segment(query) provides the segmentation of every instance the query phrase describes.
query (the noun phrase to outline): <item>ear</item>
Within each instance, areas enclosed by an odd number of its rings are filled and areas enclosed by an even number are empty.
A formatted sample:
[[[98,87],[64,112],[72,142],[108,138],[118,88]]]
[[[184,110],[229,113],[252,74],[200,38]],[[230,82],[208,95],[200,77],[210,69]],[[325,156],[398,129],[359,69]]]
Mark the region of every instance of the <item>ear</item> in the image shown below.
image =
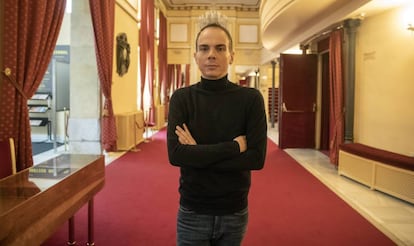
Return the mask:
[[[193,53],[193,58],[197,65],[198,65],[197,57],[196,56],[196,52]]]
[[[230,52],[230,57],[229,62],[230,66],[233,62],[234,60],[234,52]]]

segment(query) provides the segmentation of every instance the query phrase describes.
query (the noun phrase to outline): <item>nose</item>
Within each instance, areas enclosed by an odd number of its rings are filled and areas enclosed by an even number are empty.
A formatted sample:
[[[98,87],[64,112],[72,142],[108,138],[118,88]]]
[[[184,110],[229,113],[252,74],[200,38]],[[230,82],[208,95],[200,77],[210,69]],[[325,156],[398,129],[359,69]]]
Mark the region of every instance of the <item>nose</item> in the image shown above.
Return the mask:
[[[210,49],[208,55],[208,59],[215,59],[217,54],[216,50],[214,49]]]

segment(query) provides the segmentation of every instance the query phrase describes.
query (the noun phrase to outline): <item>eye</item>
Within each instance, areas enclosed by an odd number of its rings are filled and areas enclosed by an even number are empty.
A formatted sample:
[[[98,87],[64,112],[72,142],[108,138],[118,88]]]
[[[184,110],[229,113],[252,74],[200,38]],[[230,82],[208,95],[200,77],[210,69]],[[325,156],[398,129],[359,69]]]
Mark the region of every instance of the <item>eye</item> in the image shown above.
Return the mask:
[[[226,50],[226,46],[222,45],[223,46],[219,46],[215,49],[219,52],[225,52]]]
[[[209,47],[207,46],[199,46],[198,50],[201,52],[205,52],[209,50]]]

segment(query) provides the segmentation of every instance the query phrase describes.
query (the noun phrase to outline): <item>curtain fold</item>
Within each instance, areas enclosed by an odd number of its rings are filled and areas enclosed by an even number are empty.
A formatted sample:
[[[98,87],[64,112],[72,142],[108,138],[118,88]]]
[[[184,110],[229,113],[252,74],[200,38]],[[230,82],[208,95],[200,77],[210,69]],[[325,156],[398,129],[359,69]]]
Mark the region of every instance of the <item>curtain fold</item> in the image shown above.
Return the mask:
[[[140,89],[141,95],[140,100],[141,98],[140,105],[141,109],[144,110],[144,93],[146,77],[147,61],[147,55],[148,49],[146,39],[147,31],[148,30],[146,22],[148,9],[147,11],[147,1],[141,1],[141,23],[139,33],[139,46],[140,52],[139,56],[140,62]]]
[[[168,79],[168,71],[167,40],[167,19],[161,11],[159,17],[159,43],[158,50],[159,56],[158,60],[159,64],[159,72],[160,88],[159,93],[160,103],[164,105],[165,108],[164,113],[164,119],[165,121],[168,117],[169,95],[168,97],[169,89],[168,84],[169,86]]]
[[[166,97],[167,93],[167,66],[168,66],[167,61],[167,22],[166,18],[162,12],[160,12],[159,17],[159,38],[158,53],[159,75],[159,89],[158,93],[160,100],[160,104],[165,104]]]
[[[186,64],[185,67],[185,85],[186,87],[190,85],[190,64]]]
[[[154,124],[154,103],[153,94],[154,66],[154,34],[155,30],[154,25],[155,18],[154,11],[154,0],[147,0],[145,1],[141,1],[141,24],[139,36],[140,48],[140,68],[141,76],[140,74],[141,82],[141,107],[144,111],[144,112],[148,110],[147,124]],[[148,109],[144,108],[146,104],[150,104]],[[144,93],[146,88],[148,88],[148,93]],[[148,94],[148,99],[144,96]],[[144,100],[148,100],[149,101],[144,103]]]
[[[176,82],[177,78],[176,69],[177,69],[175,64],[170,64],[168,65],[169,69],[170,76],[169,79],[169,83],[171,83],[169,89],[170,87],[170,97],[173,94],[176,89]]]
[[[343,110],[344,104],[344,89],[343,74],[342,55],[342,51],[343,29],[338,30],[334,31],[330,34],[329,53],[329,59],[330,81],[330,160],[333,165],[338,165],[339,145],[343,143],[344,135],[344,114]]]
[[[116,138],[117,140],[115,120],[112,101],[112,84],[113,62],[113,50],[115,6],[115,0],[108,0],[104,1],[98,0],[89,0],[91,14],[94,32],[95,42],[95,49],[99,79],[102,92],[104,96],[104,102],[101,123],[101,140],[104,151],[116,151]]]
[[[154,92],[154,82],[155,78],[154,74],[155,66],[154,67],[155,61],[155,9],[154,0],[146,0],[148,3],[147,7],[148,7],[147,17],[148,27],[147,33],[148,51],[148,72],[147,70],[148,77],[147,81],[148,85],[149,95],[149,106],[150,104],[148,123],[150,125],[155,125],[155,115]]]
[[[174,69],[175,71],[175,65],[171,64],[168,64],[167,67],[167,73],[165,95],[166,95],[165,100],[165,106],[166,104],[165,112],[165,116],[168,120],[169,108],[169,104],[170,98],[172,94],[174,91],[175,78],[175,74]]]
[[[175,88],[177,89],[182,87],[183,79],[181,69],[181,64],[176,64],[176,84]]]
[[[39,0],[34,1],[28,0],[3,0],[5,13],[3,17],[4,28],[2,36],[3,40],[3,65],[2,69],[3,77],[3,85],[0,92],[2,100],[0,102],[0,139],[15,138],[17,172],[33,165],[31,138],[31,133],[27,103],[27,100],[32,97],[41,83],[50,61],[56,44],[65,11],[66,0],[57,1]]]

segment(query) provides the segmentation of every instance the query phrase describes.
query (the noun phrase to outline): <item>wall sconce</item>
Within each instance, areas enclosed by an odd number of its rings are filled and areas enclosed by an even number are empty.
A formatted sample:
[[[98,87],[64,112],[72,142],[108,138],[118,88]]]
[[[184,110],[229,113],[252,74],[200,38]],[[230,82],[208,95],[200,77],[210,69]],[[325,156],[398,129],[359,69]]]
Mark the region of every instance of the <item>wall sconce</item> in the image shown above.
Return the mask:
[[[412,31],[414,31],[414,26],[412,24],[408,24],[407,30]]]

